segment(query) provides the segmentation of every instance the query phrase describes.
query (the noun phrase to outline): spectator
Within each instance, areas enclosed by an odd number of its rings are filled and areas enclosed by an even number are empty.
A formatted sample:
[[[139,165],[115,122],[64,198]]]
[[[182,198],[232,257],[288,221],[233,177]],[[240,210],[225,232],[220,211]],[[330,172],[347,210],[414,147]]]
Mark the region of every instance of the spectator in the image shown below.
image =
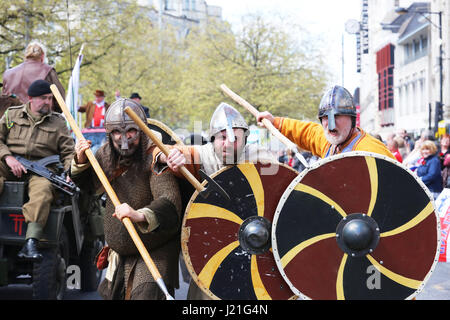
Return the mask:
[[[142,105],[141,102],[142,99],[138,93],[132,93],[130,97],[130,99],[135,101],[141,105],[144,110],[145,113],[147,118],[150,118],[149,109],[148,107]]]
[[[406,130],[402,128],[398,130],[396,136],[397,136],[403,139],[405,143],[405,152],[407,156],[414,148],[414,142],[412,138],[408,135]]]
[[[106,111],[110,105],[105,101],[104,91],[100,90],[96,90],[94,93],[95,97],[95,101],[90,101],[85,105],[79,107],[78,112],[86,112],[86,120],[84,126],[86,128],[100,127],[104,127],[104,120]]]
[[[439,156],[441,159],[441,164],[443,164],[444,159],[447,154],[450,154],[450,136],[449,134],[445,134],[441,137],[440,142],[440,149]]]
[[[414,148],[407,156],[404,160],[403,163],[405,165],[409,168],[414,171],[420,163],[419,162],[422,156],[420,150],[421,146],[424,141],[429,140],[430,136],[432,139],[432,135],[431,131],[427,130],[423,130],[419,139],[415,142],[414,147]]]
[[[384,142],[380,134],[376,133],[371,133],[372,136],[380,141],[384,143]]]
[[[440,150],[439,157],[441,161],[442,174],[443,182],[443,187],[445,188],[449,188],[450,186],[450,179],[449,181],[450,173],[450,136],[449,134],[445,134],[441,137],[440,144],[441,145]]]
[[[45,60],[46,53],[43,45],[36,42],[31,42],[27,47],[25,51],[25,61],[13,68],[6,70],[3,75],[3,82],[2,95],[14,95],[24,104],[29,101],[27,91],[33,81],[38,80],[45,80],[51,84],[55,84],[63,97],[65,96],[65,90],[59,80],[56,72],[54,68],[44,62]],[[54,111],[61,112],[59,105],[54,97],[53,102]]]
[[[301,164],[299,159],[297,158],[292,150],[288,149],[287,152],[286,164],[297,171],[300,171],[300,166]]]
[[[398,161],[402,164],[403,160],[402,156],[399,151],[398,144],[396,139],[391,139],[387,141],[387,147],[392,154],[394,155],[397,160]]]
[[[278,161],[281,163],[286,163],[287,159],[286,151],[282,149],[278,152]]]
[[[406,148],[406,144],[404,139],[403,138],[399,136],[395,136],[394,139],[396,142],[398,146],[398,151],[403,159],[404,158],[408,155]]]
[[[434,142],[429,140],[425,140],[421,145],[420,150],[422,157],[421,162],[419,166],[416,171],[418,176],[424,183],[428,188],[433,195],[435,200],[443,189],[442,180],[440,160],[439,160],[437,152],[437,148]]]

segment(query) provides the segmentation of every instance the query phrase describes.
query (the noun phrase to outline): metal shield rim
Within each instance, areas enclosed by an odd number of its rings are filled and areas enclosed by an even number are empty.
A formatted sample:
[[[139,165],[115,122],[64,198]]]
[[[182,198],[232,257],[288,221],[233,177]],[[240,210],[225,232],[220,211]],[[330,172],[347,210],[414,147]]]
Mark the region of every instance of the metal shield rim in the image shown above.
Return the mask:
[[[195,199],[199,196],[199,192],[196,190],[191,197],[184,213],[182,222],[181,231],[181,250],[185,264],[192,279],[201,290],[208,296],[214,300],[221,300],[200,281],[197,274],[194,270],[189,254],[187,244],[190,236],[189,229],[186,225],[188,218],[188,214]],[[255,163],[250,162],[246,161],[235,165],[229,165],[222,168],[210,175],[211,179],[219,175],[225,171],[237,165],[248,164],[255,165]],[[295,172],[298,176],[299,172],[287,165],[283,163],[275,162],[271,161],[266,163],[271,163],[290,170]],[[298,298],[298,295],[293,295],[289,300],[294,300]],[[201,186],[205,186],[207,182],[203,181]],[[269,239],[272,239],[271,234]]]
[[[187,244],[190,236],[189,232],[190,228],[186,227],[186,222],[188,218],[188,214],[194,201],[199,196],[199,192],[200,191],[196,190],[191,197],[184,213],[182,222],[181,231],[181,249],[184,261],[186,265],[188,271],[192,279],[201,290],[207,295],[214,300],[220,300],[220,298],[215,295],[198,280],[198,276],[194,270],[188,251]],[[212,174],[210,177],[213,178],[226,170],[232,166],[226,166]],[[204,181],[200,184],[204,187],[206,185],[207,181]]]
[[[311,298],[304,294],[295,287],[287,276],[282,266],[277,244],[276,233],[277,225],[281,210],[289,196],[299,182],[310,172],[332,161],[348,157],[354,157],[358,156],[369,157],[385,160],[403,169],[415,179],[429,198],[433,206],[436,220],[437,243],[435,256],[431,267],[418,289],[409,296],[404,299],[406,300],[410,300],[417,296],[421,292],[431,276],[439,259],[440,241],[440,221],[432,194],[421,180],[414,173],[401,163],[389,157],[372,152],[360,151],[352,151],[335,155],[325,158],[319,160],[301,172],[299,174],[289,185],[283,194],[279,202],[275,212],[272,224],[272,249],[277,268],[287,284],[288,284],[292,292],[293,292],[304,300],[312,300]]]

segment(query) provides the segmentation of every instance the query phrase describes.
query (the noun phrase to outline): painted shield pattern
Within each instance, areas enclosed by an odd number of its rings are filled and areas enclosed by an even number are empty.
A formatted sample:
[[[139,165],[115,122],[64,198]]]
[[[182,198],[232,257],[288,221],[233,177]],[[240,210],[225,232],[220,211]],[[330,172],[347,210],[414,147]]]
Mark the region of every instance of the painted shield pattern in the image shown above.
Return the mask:
[[[271,227],[275,211],[281,196],[298,172],[283,164],[246,163],[224,168],[210,176],[232,197],[230,202],[216,194],[212,193],[205,199],[196,192],[191,198],[183,221],[182,234],[182,250],[187,267],[193,279],[201,289],[213,299],[236,300],[280,300],[293,298],[294,295],[278,271],[271,249]]]
[[[272,243],[274,256],[280,272],[294,293],[305,299],[411,299],[419,293],[428,279],[437,262],[439,245],[439,220],[436,214],[432,196],[424,184],[414,174],[399,163],[387,157],[365,152],[350,152],[320,160],[293,180],[284,193],[277,207],[272,226]]]

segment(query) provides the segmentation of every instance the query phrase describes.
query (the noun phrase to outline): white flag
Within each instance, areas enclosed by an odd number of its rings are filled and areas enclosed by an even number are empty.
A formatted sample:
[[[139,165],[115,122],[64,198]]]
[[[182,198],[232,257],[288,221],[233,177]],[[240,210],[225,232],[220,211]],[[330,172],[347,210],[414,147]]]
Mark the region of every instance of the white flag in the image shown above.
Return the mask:
[[[83,57],[82,52],[84,45],[84,43],[81,48],[71,75],[67,92],[66,100],[66,104],[68,108],[74,119],[77,119],[78,103],[79,80],[80,72],[80,68]]]

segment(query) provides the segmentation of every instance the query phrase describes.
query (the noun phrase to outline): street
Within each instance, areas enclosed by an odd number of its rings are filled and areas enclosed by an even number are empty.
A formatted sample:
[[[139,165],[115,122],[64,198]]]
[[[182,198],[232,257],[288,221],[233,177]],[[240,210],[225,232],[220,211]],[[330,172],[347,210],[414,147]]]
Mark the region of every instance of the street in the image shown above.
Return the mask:
[[[433,273],[423,290],[416,297],[417,300],[450,300],[450,263],[438,263],[435,268]],[[5,287],[0,288],[0,300],[20,300],[24,299],[26,300],[31,299],[31,291],[29,286],[21,285]],[[82,292],[79,290],[67,290],[64,300],[101,300],[101,298],[97,292]],[[175,300],[186,300],[188,288],[188,283],[184,282],[180,273],[180,288],[175,291]]]
[[[450,300],[450,263],[439,262],[436,266],[433,273],[430,278],[423,290],[416,298],[418,300]]]

